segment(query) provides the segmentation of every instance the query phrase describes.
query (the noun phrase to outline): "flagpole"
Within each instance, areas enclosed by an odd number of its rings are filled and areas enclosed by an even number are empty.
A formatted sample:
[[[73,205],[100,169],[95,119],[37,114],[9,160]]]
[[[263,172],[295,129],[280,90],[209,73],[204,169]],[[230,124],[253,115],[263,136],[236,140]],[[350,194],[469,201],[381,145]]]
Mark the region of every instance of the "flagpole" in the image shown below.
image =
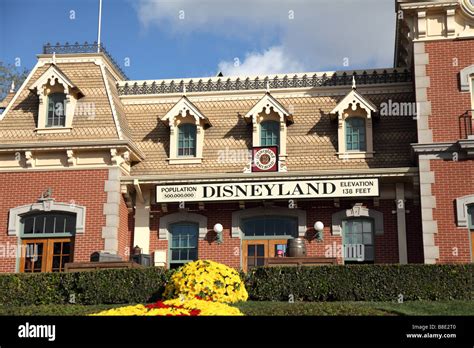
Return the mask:
[[[101,23],[102,5],[102,0],[99,0],[99,10],[98,27],[98,38],[97,42],[98,44],[98,53],[100,52],[101,38]]]

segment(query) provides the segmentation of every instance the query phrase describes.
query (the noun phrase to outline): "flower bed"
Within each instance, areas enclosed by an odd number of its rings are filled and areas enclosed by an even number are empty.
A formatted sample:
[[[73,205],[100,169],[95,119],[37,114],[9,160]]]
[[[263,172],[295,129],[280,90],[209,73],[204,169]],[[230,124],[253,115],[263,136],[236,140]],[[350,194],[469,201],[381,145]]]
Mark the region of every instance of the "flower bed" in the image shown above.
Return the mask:
[[[155,303],[147,305],[137,304],[139,305],[121,307],[103,311],[92,315],[95,316],[215,316],[241,316],[243,315],[238,308],[222,303],[205,300],[198,298],[194,299],[175,299],[164,301],[165,302],[159,301]]]
[[[240,310],[227,304],[247,300],[248,294],[238,272],[224,265],[211,261],[198,260],[187,264],[180,268],[171,278],[165,289],[163,296],[166,300],[147,305],[140,304],[132,306],[127,306],[103,311],[92,315],[111,316],[206,316],[216,315],[221,316],[239,316],[243,315]]]

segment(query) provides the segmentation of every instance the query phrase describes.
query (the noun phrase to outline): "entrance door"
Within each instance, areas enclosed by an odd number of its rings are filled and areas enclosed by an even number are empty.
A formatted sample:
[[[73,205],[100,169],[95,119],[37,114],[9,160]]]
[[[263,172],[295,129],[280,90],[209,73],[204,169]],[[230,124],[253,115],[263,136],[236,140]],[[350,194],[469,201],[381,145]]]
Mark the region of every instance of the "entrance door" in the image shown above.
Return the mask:
[[[22,241],[22,254],[20,267],[20,271],[28,273],[39,272],[60,272],[64,270],[65,263],[72,261],[73,255],[73,242],[72,238],[52,238],[50,239],[26,239]]]
[[[286,251],[287,239],[283,239],[279,240],[242,240],[243,260],[243,270],[247,271],[255,267],[264,266],[266,263],[266,259],[281,256],[281,257],[285,256]]]
[[[468,205],[468,220],[470,237],[471,245],[471,262],[474,262],[474,205],[470,205],[469,207]]]

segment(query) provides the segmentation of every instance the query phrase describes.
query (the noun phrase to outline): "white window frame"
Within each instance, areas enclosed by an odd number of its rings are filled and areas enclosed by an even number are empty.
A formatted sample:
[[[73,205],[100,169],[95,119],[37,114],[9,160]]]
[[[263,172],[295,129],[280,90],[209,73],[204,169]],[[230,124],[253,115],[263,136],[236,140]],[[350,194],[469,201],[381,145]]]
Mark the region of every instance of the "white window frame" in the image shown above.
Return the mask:
[[[169,164],[198,164],[202,163],[203,156],[204,138],[205,129],[212,126],[210,122],[190,100],[184,95],[165,115],[161,120],[166,123],[167,123],[170,129],[170,141],[169,156],[168,160]],[[191,123],[196,125],[196,156],[178,156],[178,138],[179,134],[178,127],[185,123]]]
[[[280,131],[279,158],[280,162],[284,162],[287,157],[287,126],[293,123],[292,114],[281,104],[268,92],[267,92],[243,118],[249,123],[252,122],[252,143],[254,147],[261,146],[261,123],[268,120],[280,122]]]
[[[378,111],[375,105],[365,98],[353,88],[343,99],[329,114],[337,115],[338,123],[338,150],[337,154],[340,159],[348,160],[353,159],[364,159],[373,158],[374,154],[373,145],[373,138],[372,115]],[[366,147],[365,151],[359,151],[347,150],[346,141],[346,119],[351,117],[360,117],[365,119],[365,135]]]

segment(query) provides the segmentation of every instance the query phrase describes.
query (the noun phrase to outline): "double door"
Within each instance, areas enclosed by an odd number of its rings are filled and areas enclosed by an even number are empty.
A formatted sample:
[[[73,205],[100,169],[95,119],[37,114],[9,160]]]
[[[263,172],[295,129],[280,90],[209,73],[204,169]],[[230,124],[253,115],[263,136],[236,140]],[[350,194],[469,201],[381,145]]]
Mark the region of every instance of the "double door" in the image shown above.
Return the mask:
[[[242,267],[245,272],[255,267],[264,266],[267,258],[280,257],[286,257],[287,239],[271,240],[242,240],[242,248],[243,256],[242,260],[243,264]]]
[[[20,271],[28,273],[43,272],[59,272],[64,271],[64,265],[68,262],[72,262],[73,254],[73,238],[51,238],[49,239],[26,239],[22,241],[22,251],[20,267]]]

